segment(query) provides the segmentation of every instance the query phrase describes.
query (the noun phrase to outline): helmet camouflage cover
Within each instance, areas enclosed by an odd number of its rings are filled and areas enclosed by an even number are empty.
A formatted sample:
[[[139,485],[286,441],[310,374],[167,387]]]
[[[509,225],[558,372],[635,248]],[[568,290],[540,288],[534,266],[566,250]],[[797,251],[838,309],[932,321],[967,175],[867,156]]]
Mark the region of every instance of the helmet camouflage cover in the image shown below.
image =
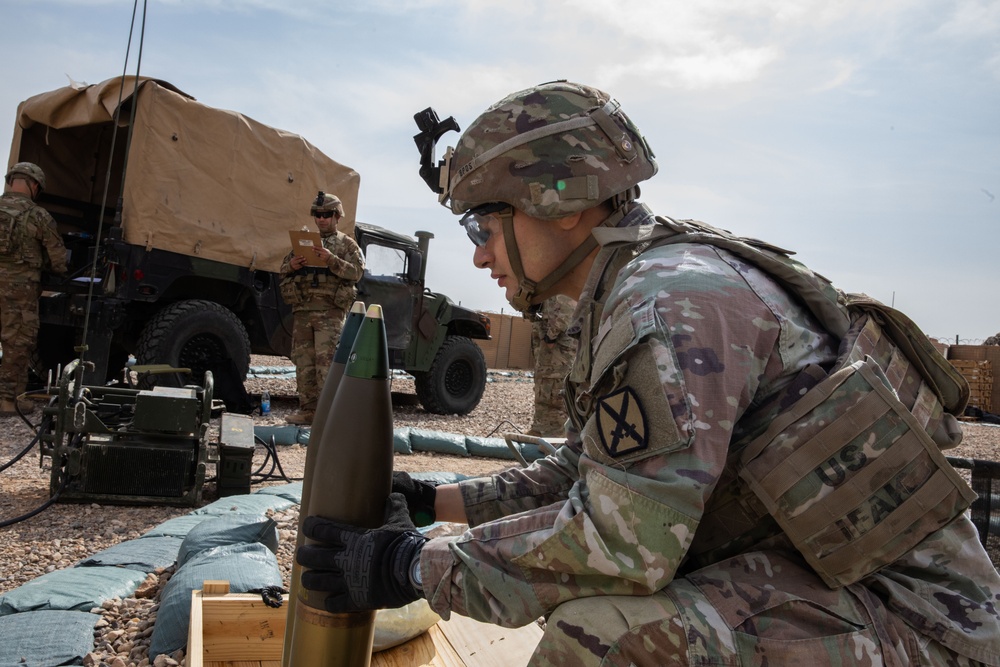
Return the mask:
[[[609,95],[595,88],[564,81],[556,81],[539,85],[510,95],[490,107],[466,129],[450,157],[446,205],[457,215],[484,203],[505,202],[535,218],[555,219],[593,207],[651,177],[658,170],[653,154],[638,129]]]
[[[314,216],[318,213],[325,212],[333,212],[337,218],[343,217],[345,213],[341,201],[337,196],[325,193],[321,191],[313,201],[310,210],[310,214]]]
[[[17,162],[10,170],[5,177],[7,183],[10,184],[13,176],[18,175],[25,176],[32,179],[39,185],[40,189],[44,190],[46,184],[44,172],[38,165],[28,162]]]

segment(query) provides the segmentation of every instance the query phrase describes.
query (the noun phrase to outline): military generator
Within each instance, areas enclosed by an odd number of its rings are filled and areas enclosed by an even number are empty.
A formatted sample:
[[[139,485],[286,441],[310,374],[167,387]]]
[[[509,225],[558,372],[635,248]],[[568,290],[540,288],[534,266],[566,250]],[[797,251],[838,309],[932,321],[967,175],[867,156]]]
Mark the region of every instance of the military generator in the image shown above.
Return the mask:
[[[44,410],[45,418],[39,437],[42,459],[51,458],[50,497],[58,501],[146,505],[151,504],[194,505],[200,502],[208,463],[218,461],[217,448],[206,442],[213,406],[213,379],[210,372],[205,373],[203,386],[137,388],[131,385],[83,386],[78,359],[69,363],[57,379],[57,391]]]

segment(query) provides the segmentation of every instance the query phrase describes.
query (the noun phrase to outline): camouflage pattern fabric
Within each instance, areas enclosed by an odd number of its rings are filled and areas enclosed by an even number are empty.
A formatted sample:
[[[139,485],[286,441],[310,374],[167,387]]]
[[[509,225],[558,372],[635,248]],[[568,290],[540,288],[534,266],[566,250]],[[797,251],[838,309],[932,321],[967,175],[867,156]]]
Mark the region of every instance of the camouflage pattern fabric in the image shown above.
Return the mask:
[[[674,665],[771,666],[828,664],[867,667],[887,665],[945,665],[967,667],[984,663],[955,654],[939,644],[921,642],[899,616],[889,612],[882,601],[864,588],[829,590],[804,564],[778,553],[764,551],[746,554],[694,573],[649,597],[611,596],[573,600],[559,606],[551,615],[532,664],[619,667],[666,667]]]
[[[305,310],[294,313],[291,358],[296,368],[296,381],[300,410],[307,412],[315,412],[320,390],[324,385],[344,324],[347,311],[340,308],[331,308],[327,310]]]
[[[587,209],[631,188],[655,174],[657,167],[650,148],[633,123],[608,93],[592,87],[568,82],[551,82],[514,93],[492,105],[466,128],[450,160],[448,195],[452,212],[460,214],[483,203],[506,202],[533,217],[554,219]]]
[[[534,416],[528,435],[562,437],[567,416],[562,388],[576,353],[577,341],[567,331],[571,324],[576,302],[568,297],[557,295],[543,302],[539,318],[532,320],[531,346],[534,359]]]
[[[362,277],[364,270],[364,258],[356,242],[347,235],[335,230],[322,236],[323,246],[332,253],[326,269],[292,271],[290,265],[292,253],[286,256],[280,269],[282,295],[293,308],[293,325],[291,359],[296,368],[296,379],[300,411],[313,412],[337,347],[346,316],[354,302],[356,294],[356,282]]]
[[[326,310],[332,306],[347,311],[352,306],[356,295],[356,283],[362,277],[365,267],[363,254],[354,239],[334,229],[331,233],[322,235],[323,247],[332,253],[325,270],[308,268],[292,271],[290,264],[293,252],[286,256],[279,270],[281,293],[294,312],[309,310]]]
[[[4,352],[0,368],[0,399],[12,400],[25,391],[28,377],[29,361],[36,346],[36,339],[39,326],[38,311],[41,274],[43,270],[62,275],[66,273],[67,256],[65,247],[56,230],[55,222],[47,211],[33,203],[29,196],[9,191],[0,197],[0,224],[6,225],[13,221],[10,231],[9,253],[0,253],[0,343]]]
[[[762,520],[711,562],[689,562],[691,543],[712,544],[711,524],[700,525],[707,507],[717,505],[739,476],[740,451],[816,382],[809,369],[833,365],[839,344],[798,301],[759,269],[723,249],[695,242],[644,249],[629,245],[605,246],[597,256],[578,308],[582,321],[581,348],[569,377],[571,422],[565,447],[527,467],[459,483],[471,527],[462,537],[430,540],[420,555],[424,590],[432,608],[446,618],[453,612],[505,626],[519,626],[549,615],[545,634],[531,665],[650,664],[1000,664],[1000,577],[990,562],[967,515],[934,532],[897,561],[847,587],[831,590],[812,572],[774,521]],[[637,205],[621,225],[651,224],[652,213]]]

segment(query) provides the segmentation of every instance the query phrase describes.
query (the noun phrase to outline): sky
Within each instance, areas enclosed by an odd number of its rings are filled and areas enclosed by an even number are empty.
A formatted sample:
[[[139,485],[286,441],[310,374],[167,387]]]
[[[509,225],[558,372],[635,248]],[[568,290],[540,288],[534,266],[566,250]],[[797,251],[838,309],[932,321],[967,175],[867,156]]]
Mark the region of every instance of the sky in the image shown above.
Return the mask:
[[[866,293],[907,313],[930,337],[971,345],[1000,332],[1000,4],[994,0],[284,0],[148,0],[146,5],[119,0],[0,0],[6,58],[0,91],[0,146],[9,147],[18,102],[76,81],[95,84],[124,72],[164,79],[207,105],[241,112],[257,121],[301,135],[331,157],[361,174],[358,219],[404,233],[432,231],[427,286],[473,309],[512,313],[496,283],[472,265],[472,244],[419,177],[413,114],[429,106],[466,127],[494,101],[538,83],[562,78],[595,86],[613,95],[651,143],[660,172],[642,186],[642,200],[658,214],[692,218],[795,251],[796,257],[846,291]],[[448,133],[440,142],[438,155],[459,136]]]

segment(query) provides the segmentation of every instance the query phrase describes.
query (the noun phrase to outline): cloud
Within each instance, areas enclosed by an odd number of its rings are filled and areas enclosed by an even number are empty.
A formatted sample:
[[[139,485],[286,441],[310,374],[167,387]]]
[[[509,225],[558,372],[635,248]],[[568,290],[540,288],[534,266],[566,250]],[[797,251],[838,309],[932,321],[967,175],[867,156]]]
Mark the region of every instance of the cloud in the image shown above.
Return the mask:
[[[940,36],[955,39],[960,39],[986,37],[995,41],[997,35],[1000,30],[1000,4],[992,0],[959,0],[955,5],[955,10],[937,31]]]
[[[842,87],[852,80],[853,76],[858,68],[857,64],[851,61],[844,59],[838,59],[830,63],[831,68],[834,70],[832,75],[816,86],[812,88],[812,92],[817,93],[822,93]]]
[[[677,54],[649,56],[637,62],[623,63],[598,68],[597,73],[600,80],[609,82],[609,87],[620,80],[628,78],[640,78],[649,84],[661,87],[685,90],[712,89],[750,82],[758,78],[766,67],[780,57],[780,51],[772,47],[748,48],[727,48],[723,46],[717,50],[691,54]]]

